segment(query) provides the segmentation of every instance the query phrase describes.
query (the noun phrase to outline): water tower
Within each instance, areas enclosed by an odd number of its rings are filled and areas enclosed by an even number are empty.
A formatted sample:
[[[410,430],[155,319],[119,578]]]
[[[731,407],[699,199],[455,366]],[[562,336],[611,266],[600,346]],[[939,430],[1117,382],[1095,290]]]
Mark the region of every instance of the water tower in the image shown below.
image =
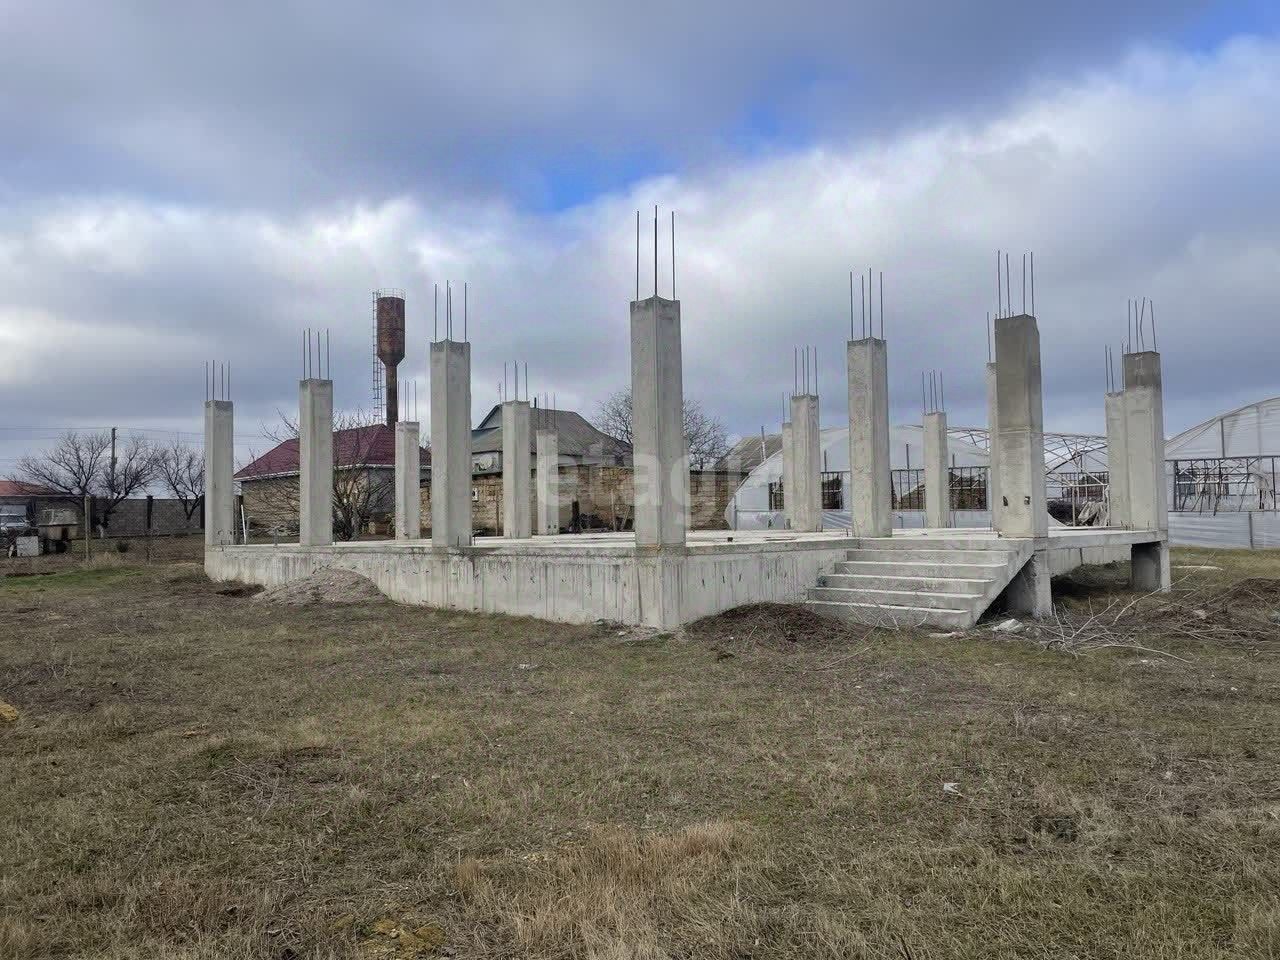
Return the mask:
[[[405,292],[400,289],[382,289],[374,292],[375,338],[375,352],[376,356],[374,394],[375,402],[382,400],[387,425],[393,428],[398,419],[397,366],[404,359],[406,346],[405,307]],[[377,363],[381,364],[381,370],[377,370]]]

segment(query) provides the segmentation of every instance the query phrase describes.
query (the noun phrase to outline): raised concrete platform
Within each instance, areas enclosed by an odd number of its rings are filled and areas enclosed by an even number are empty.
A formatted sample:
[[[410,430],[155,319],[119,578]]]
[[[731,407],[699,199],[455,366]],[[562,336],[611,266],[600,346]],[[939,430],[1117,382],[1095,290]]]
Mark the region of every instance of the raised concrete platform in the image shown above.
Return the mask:
[[[1055,528],[1042,546],[1031,540],[1003,540],[990,531],[902,530],[890,538],[853,538],[841,532],[793,533],[785,531],[690,531],[686,547],[638,549],[630,533],[546,536],[530,539],[478,538],[471,547],[434,548],[429,540],[369,541],[320,545],[209,545],[204,564],[211,579],[275,586],[332,566],[367,576],[389,597],[397,602],[457,610],[531,616],[554,621],[579,623],[603,620],[668,629],[738,606],[759,602],[803,602],[821,578],[860,576],[873,578],[857,582],[860,589],[885,592],[870,605],[908,607],[908,620],[920,609],[971,611],[988,594],[994,569],[982,569],[985,555],[992,556],[988,566],[1008,570],[1042,553],[1051,573],[1062,573],[1080,564],[1129,558],[1130,546],[1158,540],[1152,532]],[[925,550],[935,555],[916,562],[883,551]],[[905,594],[951,594],[966,600],[907,598]],[[873,564],[849,573],[836,565]],[[837,589],[845,585],[838,580],[818,588]],[[936,579],[983,582],[935,584]],[[850,559],[850,551],[864,551],[863,559]],[[923,564],[904,568],[903,561]]]

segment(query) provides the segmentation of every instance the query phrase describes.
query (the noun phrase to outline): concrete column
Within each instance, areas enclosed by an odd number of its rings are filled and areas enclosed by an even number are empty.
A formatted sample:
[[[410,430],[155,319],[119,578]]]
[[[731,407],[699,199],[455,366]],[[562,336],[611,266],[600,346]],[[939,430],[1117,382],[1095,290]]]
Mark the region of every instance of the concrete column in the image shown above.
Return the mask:
[[[1160,356],[1156,351],[1125,354],[1123,358],[1124,371],[1125,423],[1128,459],[1129,501],[1130,517],[1134,529],[1147,529],[1167,533],[1168,527],[1161,365]]]
[[[536,435],[536,472],[537,518],[536,533],[540,535],[557,535],[560,531],[558,448],[558,434],[553,430],[539,430]]]
[[[883,537],[892,535],[892,505],[887,376],[887,342],[876,337],[847,343],[850,468],[849,502],[853,536]]]
[[[503,531],[505,537],[520,539],[532,537],[530,442],[530,404],[526,401],[508,401],[502,405]]]
[[[430,344],[432,469],[431,485],[432,545],[436,548],[468,547],[472,542],[472,482],[470,360],[470,343],[444,340]]]
[[[989,440],[989,463],[987,487],[987,501],[993,529],[999,529],[1000,524],[999,519],[1002,508],[998,435],[999,431],[998,376],[996,362],[989,362],[986,366],[987,407]]]
[[[1038,549],[1010,582],[1005,591],[1006,605],[1010,613],[1042,619],[1052,616],[1051,575],[1047,549]]]
[[[1125,401],[1124,391],[1105,394],[1105,413],[1108,466],[1108,525],[1114,527],[1132,527],[1129,494],[1129,461]]]
[[[822,529],[821,468],[821,445],[819,421],[819,399],[817,395],[808,394],[791,397],[791,440],[794,453],[793,465],[794,503],[792,529],[802,532],[814,532]]]
[[[925,523],[928,528],[946,528],[951,525],[949,456],[947,430],[947,418],[945,412],[925,413],[923,418],[924,450]]]
[[[417,539],[421,538],[420,443],[420,426],[418,422],[406,421],[395,423],[395,539]]]
[[[997,392],[998,454],[1000,465],[1001,505],[998,531],[1001,536],[1020,538],[1048,538],[1044,452],[1040,345],[1036,318],[1024,314],[997,318],[995,323],[996,362],[998,366]]]
[[[300,545],[327,545],[333,543],[333,482],[334,462],[333,439],[333,380],[307,379],[300,382],[299,447]]]
[[[1167,476],[1165,460],[1161,358],[1157,351],[1144,351],[1123,356],[1125,426],[1128,460],[1128,492],[1131,526],[1136,530],[1152,530],[1160,539],[1131,547],[1131,576],[1133,588],[1148,591],[1167,591],[1171,589],[1171,576],[1167,538],[1168,532]]]
[[[795,486],[795,461],[794,448],[792,442],[792,425],[789,421],[781,424],[781,438],[783,462],[782,480],[783,488],[783,504],[784,526],[789,529],[793,526],[795,519],[793,507],[796,501]]]
[[[686,541],[688,473],[688,454],[683,428],[683,401],[680,302],[656,296],[630,304],[631,365],[632,369],[634,496],[636,545],[640,549],[683,547]]]
[[[207,400],[204,407],[205,493],[204,499],[205,541],[207,546],[235,543],[235,531],[233,473],[234,440],[233,405],[231,401]]]

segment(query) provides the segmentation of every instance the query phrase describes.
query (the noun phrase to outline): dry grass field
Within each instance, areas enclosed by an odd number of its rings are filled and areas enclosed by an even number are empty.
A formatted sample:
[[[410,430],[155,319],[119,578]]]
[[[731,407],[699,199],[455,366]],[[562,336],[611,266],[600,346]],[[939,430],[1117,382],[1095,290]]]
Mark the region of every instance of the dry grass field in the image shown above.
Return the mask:
[[[0,721],[0,957],[217,958],[731,958],[1280,957],[1280,554],[1177,551],[1176,568],[1174,597],[1138,597],[1123,590],[1120,570],[1087,571],[1065,585],[1061,622],[1006,635],[985,628],[950,636],[841,627],[780,606],[749,608],[699,623],[678,636],[429,611],[390,604],[278,606],[206,580],[196,565],[117,566],[0,579],[0,699],[15,709]]]

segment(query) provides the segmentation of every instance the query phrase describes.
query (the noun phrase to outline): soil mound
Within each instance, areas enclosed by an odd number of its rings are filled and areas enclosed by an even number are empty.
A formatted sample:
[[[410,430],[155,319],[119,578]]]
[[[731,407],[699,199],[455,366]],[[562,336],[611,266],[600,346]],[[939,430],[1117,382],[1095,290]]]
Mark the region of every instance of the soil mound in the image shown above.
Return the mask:
[[[316,572],[304,578],[264,590],[252,597],[252,601],[297,606],[316,604],[352,605],[384,601],[385,597],[370,580],[356,573],[342,569],[328,568]]]

